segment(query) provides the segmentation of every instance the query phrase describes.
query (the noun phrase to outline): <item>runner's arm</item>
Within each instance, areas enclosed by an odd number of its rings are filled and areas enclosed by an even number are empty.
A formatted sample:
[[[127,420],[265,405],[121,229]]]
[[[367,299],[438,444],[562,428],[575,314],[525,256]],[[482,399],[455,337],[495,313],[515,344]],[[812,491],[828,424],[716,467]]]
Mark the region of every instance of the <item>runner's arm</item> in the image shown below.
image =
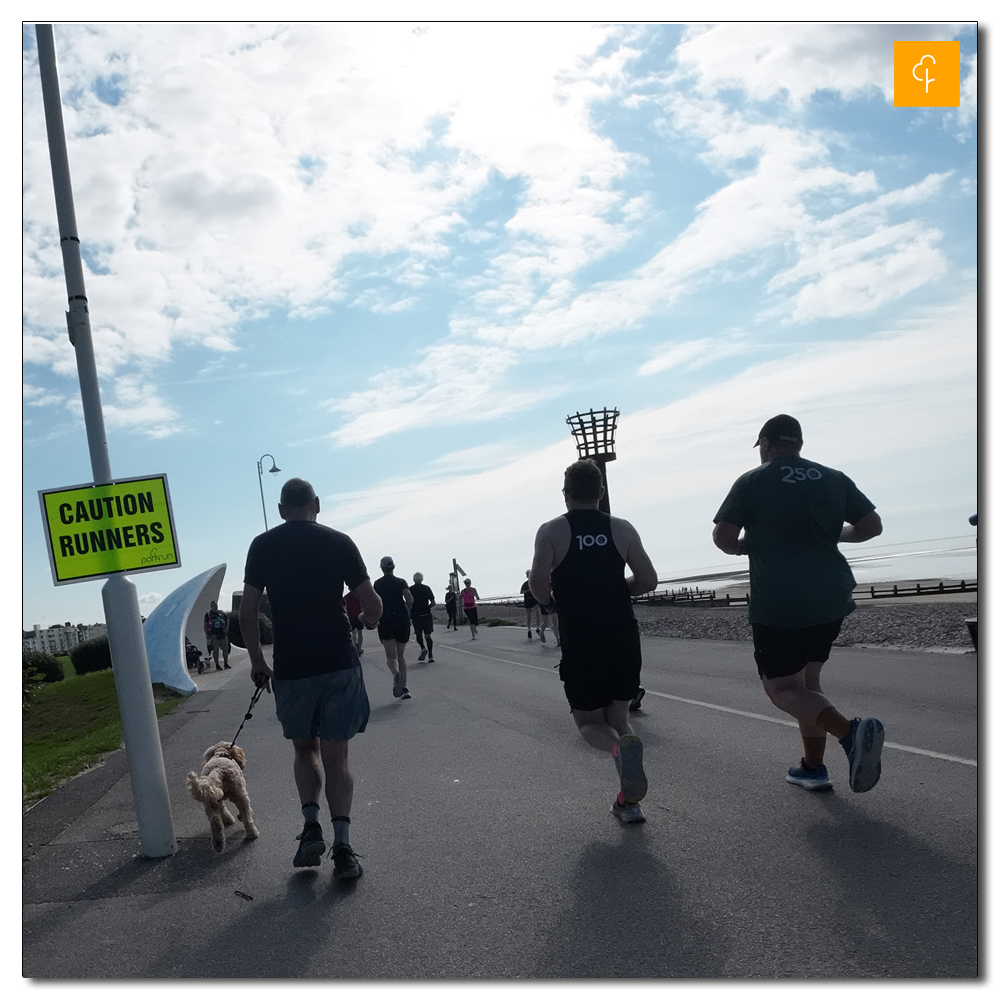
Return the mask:
[[[734,555],[745,555],[744,539],[740,537],[740,527],[725,521],[721,521],[716,523],[713,529],[712,538],[716,547],[727,554]]]
[[[874,510],[867,514],[854,524],[843,524],[838,541],[858,543],[866,541],[881,534],[883,529],[880,517]]]
[[[362,606],[362,611],[358,617],[366,629],[374,629],[382,614],[383,607],[381,599],[368,578],[364,581],[351,591],[358,599]]]
[[[412,608],[413,600],[411,592],[408,588],[404,588],[402,595],[403,599],[408,611]]]
[[[263,591],[245,583],[239,610],[239,617],[241,634],[251,662],[251,678],[258,688],[263,687],[271,694],[271,681],[275,675],[264,659],[260,641],[258,613]]]
[[[552,599],[551,590],[551,575],[554,559],[554,550],[548,524],[542,524],[536,534],[533,558],[528,580],[528,587],[536,600],[545,605],[550,604]]]
[[[650,558],[644,549],[637,531],[629,522],[616,518],[615,529],[620,530],[624,527],[627,545],[625,556],[626,563],[633,572],[632,576],[625,578],[631,596],[637,596],[655,590],[658,581],[656,572]]]

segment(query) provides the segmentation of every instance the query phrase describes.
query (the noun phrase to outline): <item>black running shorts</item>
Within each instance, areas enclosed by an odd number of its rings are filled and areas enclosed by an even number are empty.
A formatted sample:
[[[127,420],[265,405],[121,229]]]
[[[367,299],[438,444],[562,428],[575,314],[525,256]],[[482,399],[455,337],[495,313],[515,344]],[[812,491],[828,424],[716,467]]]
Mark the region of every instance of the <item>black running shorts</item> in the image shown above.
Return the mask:
[[[377,628],[380,641],[392,639],[400,643],[405,643],[409,641],[410,637],[410,624],[408,620],[404,619],[386,621],[384,622],[380,621]]]
[[[840,630],[843,618],[832,622],[803,628],[788,629],[756,624],[752,625],[755,661],[761,678],[772,679],[794,675],[800,671],[810,662],[825,662],[829,658],[832,645]]]
[[[433,617],[430,613],[421,615],[414,615],[412,619],[414,630],[417,634],[428,634],[433,633]]]
[[[464,612],[469,622],[478,627],[478,609],[474,607],[472,608],[464,608]]]
[[[559,667],[559,673],[571,710],[592,711],[609,706],[612,701],[630,701],[638,694],[641,665],[641,650],[638,626],[634,621],[612,636],[562,636],[562,657]]]

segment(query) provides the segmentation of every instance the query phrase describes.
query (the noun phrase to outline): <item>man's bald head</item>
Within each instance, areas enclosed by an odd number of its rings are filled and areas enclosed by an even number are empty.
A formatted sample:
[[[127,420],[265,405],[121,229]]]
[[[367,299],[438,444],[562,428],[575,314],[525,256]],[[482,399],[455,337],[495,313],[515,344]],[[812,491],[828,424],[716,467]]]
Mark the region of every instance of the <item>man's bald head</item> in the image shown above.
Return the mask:
[[[299,478],[294,478],[287,481],[282,488],[278,507],[280,515],[284,521],[302,520],[316,520],[319,510],[319,500],[311,484],[306,480]]]
[[[287,481],[282,487],[279,502],[283,506],[291,508],[300,508],[309,505],[312,500],[316,498],[316,494],[311,484],[306,480],[299,478],[294,478]]]

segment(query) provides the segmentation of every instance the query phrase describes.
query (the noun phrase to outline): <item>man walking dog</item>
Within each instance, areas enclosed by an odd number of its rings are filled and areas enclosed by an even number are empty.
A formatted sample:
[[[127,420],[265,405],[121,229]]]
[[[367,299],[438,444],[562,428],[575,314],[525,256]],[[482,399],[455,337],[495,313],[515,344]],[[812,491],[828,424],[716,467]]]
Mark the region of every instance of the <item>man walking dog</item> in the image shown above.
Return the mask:
[[[294,867],[318,867],[326,849],[319,817],[319,798],[324,785],[335,834],[331,854],[337,879],[354,879],[363,871],[351,847],[349,830],[354,781],[348,766],[348,741],[366,728],[370,709],[358,653],[352,637],[343,596],[345,586],[361,601],[360,623],[374,629],[383,609],[355,543],[346,535],[317,522],[320,503],[310,483],[297,477],[283,484],[278,509],[284,523],[254,538],[248,553],[240,611],[240,626],[251,663],[251,676],[257,686],[272,692],[284,737],[292,742],[294,753],[294,778],[305,822],[293,862]],[[259,601],[266,588],[273,617],[273,667],[266,663],[261,648],[258,621]]]

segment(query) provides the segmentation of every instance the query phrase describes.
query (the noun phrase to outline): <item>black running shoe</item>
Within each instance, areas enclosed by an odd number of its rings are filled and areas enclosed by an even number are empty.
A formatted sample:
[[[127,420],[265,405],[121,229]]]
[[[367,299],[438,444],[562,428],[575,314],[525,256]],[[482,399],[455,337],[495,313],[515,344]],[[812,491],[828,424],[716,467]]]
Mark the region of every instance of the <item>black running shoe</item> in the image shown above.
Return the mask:
[[[302,832],[297,838],[300,844],[293,860],[293,867],[310,867],[319,866],[326,850],[321,828],[318,822],[306,822]]]
[[[628,711],[635,711],[639,709],[643,698],[645,694],[645,689],[640,686],[636,697],[630,702]]]
[[[364,871],[350,845],[342,845],[333,847],[331,853],[334,863],[334,877],[342,880],[355,879],[361,876]]]

